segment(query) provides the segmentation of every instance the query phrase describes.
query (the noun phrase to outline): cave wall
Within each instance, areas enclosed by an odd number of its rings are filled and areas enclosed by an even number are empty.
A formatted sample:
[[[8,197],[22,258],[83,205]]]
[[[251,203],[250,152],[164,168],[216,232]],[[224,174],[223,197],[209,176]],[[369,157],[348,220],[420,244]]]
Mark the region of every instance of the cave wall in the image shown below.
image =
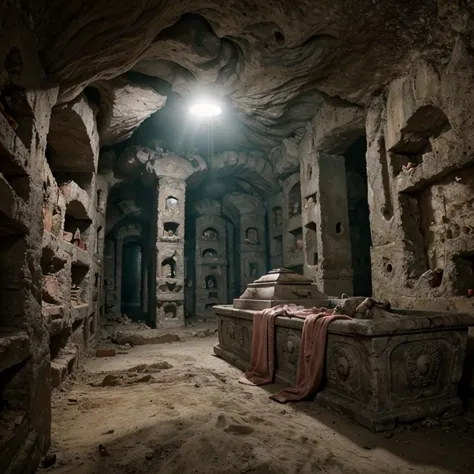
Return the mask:
[[[472,257],[474,253],[474,174],[472,124],[474,63],[463,42],[459,41],[446,68],[438,72],[430,64],[420,60],[414,64],[409,74],[391,83],[386,97],[379,97],[373,101],[367,116],[367,163],[372,241],[372,264],[374,296],[387,298],[400,305],[427,305],[441,309],[473,310],[474,300],[468,298],[468,291],[474,284],[472,269]]]
[[[474,139],[472,134],[474,97],[472,86],[474,78],[474,60],[463,41],[459,39],[449,62],[441,71],[419,59],[407,75],[392,82],[386,95],[374,99],[367,115],[367,164],[372,242],[372,268],[374,297],[389,299],[394,305],[410,308],[471,312],[474,308],[474,299],[470,298],[474,284]],[[474,361],[471,338],[465,375],[473,387],[472,368]]]
[[[102,256],[104,248],[105,214],[105,204],[107,197],[107,186],[97,174],[99,151],[99,138],[96,121],[97,112],[85,96],[81,96],[71,104],[54,106],[52,113],[43,179],[44,196],[43,205],[43,228],[42,265],[43,276],[42,293],[43,314],[49,324],[52,387],[59,387],[78,365],[86,349],[94,344],[100,314],[103,310],[102,291]]]
[[[39,90],[37,86],[43,74],[33,38],[14,10],[9,8],[3,3],[0,7],[0,18],[10,18],[0,24],[0,163],[0,434],[0,470],[6,474],[33,472],[50,443],[51,404],[49,339],[47,321],[41,311],[42,278],[41,253],[43,230],[42,210],[43,200],[43,177],[46,143],[52,108],[57,98],[57,89]]]

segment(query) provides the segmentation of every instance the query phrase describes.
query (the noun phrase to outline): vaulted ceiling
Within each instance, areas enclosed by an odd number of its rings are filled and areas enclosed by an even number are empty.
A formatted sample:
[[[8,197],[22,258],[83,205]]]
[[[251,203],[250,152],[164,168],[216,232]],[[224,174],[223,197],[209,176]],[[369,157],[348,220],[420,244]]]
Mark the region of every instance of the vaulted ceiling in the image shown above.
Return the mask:
[[[413,57],[422,54],[442,63],[457,34],[471,35],[469,2],[458,0],[387,0],[383,1],[357,0],[271,0],[264,2],[253,0],[101,0],[42,0],[21,0],[36,33],[48,81],[61,85],[60,102],[68,102],[87,88],[90,97],[93,88],[100,109],[98,117],[102,143],[108,145],[127,139],[144,120],[159,110],[155,127],[168,123],[168,136],[178,142],[183,138],[182,115],[188,101],[203,91],[220,97],[226,106],[226,119],[216,125],[215,133],[223,142],[221,147],[253,146],[268,150],[280,143],[283,138],[298,135],[307,120],[312,118],[325,100],[336,98],[363,105],[394,76],[403,73]]]

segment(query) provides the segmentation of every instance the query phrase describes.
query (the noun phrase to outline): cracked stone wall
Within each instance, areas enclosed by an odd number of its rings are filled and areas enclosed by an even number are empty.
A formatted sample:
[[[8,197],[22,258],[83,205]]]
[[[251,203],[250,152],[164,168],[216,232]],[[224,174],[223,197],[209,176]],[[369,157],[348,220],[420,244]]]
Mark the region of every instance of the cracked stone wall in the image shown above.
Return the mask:
[[[54,106],[49,130],[43,181],[44,196],[43,205],[43,245],[41,262],[43,275],[42,294],[42,311],[49,328],[51,365],[51,387],[59,387],[78,365],[86,349],[94,344],[100,314],[103,310],[102,291],[102,258],[104,246],[105,211],[104,204],[107,199],[106,188],[96,174],[99,154],[99,138],[96,121],[97,110],[89,102],[85,96],[81,96],[71,104]]]
[[[376,97],[369,110],[367,120],[369,199],[373,247],[372,264],[374,292],[376,296],[385,296],[403,305],[419,304],[422,299],[440,307],[472,310],[473,302],[468,297],[473,284],[472,259],[474,244],[473,144],[471,136],[473,95],[470,84],[474,76],[474,63],[463,42],[459,41],[446,68],[438,72],[430,63],[420,60],[414,64],[408,75],[391,83],[386,97]]]
[[[57,99],[57,88],[42,90],[37,88],[43,73],[40,66],[34,39],[22,23],[16,11],[3,4],[0,8],[0,17],[10,19],[0,26],[1,43],[0,49],[0,132],[0,362],[0,465],[5,473],[33,472],[50,443],[51,404],[50,397],[50,363],[48,327],[41,310],[42,286],[42,234],[43,178],[47,134],[51,117],[51,110]]]
[[[471,312],[474,308],[474,299],[471,298],[474,284],[474,182],[472,125],[474,61],[465,43],[459,40],[446,67],[440,71],[427,61],[418,60],[407,75],[392,82],[387,95],[376,98],[369,109],[367,119],[369,202],[372,237],[372,267],[374,295],[379,298],[387,298],[395,304],[408,308]],[[474,359],[470,354],[465,375],[473,386],[472,368]]]

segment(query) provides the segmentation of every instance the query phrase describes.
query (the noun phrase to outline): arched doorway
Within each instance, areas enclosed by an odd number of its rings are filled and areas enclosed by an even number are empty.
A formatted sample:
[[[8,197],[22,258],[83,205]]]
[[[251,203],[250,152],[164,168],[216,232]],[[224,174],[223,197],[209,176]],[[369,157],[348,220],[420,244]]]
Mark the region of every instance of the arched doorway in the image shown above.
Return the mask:
[[[133,319],[141,319],[142,311],[142,274],[142,245],[137,241],[124,242],[122,253],[121,286],[121,312]]]

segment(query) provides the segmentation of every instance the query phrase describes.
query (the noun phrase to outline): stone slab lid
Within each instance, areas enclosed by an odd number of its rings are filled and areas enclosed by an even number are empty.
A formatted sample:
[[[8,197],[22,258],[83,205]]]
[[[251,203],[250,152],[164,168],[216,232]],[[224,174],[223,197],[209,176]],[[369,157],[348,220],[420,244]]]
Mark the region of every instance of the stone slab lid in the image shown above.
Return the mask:
[[[240,298],[234,299],[233,304],[235,308],[243,309],[256,310],[264,309],[283,304],[295,304],[307,307],[319,306],[329,298],[326,295],[320,292],[312,280],[290,270],[282,268],[273,270],[250,284]]]
[[[287,284],[310,285],[314,282],[310,279],[290,270],[283,268],[278,269],[274,269],[270,271],[252,283],[247,286],[251,287],[266,286],[270,283]]]

